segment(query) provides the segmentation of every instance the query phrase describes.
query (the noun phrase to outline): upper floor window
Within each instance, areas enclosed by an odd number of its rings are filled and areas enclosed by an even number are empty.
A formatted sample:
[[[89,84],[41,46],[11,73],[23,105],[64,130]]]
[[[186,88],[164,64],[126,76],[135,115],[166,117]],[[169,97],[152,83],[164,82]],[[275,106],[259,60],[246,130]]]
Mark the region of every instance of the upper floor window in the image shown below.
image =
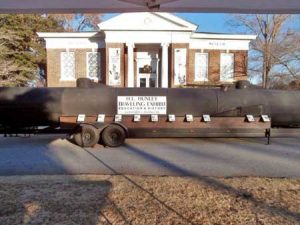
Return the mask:
[[[74,52],[61,52],[61,80],[75,80],[75,56]]]
[[[220,62],[221,60],[220,76],[220,80],[223,81],[233,81],[234,77],[234,54],[232,53],[221,53],[221,57]]]
[[[208,81],[208,53],[195,53],[195,74],[194,81]]]
[[[100,52],[88,52],[87,55],[87,77],[94,80],[101,80],[101,56]]]

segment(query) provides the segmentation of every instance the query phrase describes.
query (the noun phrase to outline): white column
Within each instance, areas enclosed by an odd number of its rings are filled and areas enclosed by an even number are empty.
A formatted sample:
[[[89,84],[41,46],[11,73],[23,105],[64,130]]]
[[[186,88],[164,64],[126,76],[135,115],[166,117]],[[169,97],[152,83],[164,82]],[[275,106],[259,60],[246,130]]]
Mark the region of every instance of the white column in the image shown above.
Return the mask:
[[[127,49],[128,66],[127,71],[127,81],[128,87],[134,87],[134,53],[133,51],[134,47],[134,43],[126,43]]]
[[[161,80],[161,87],[164,88],[168,88],[169,79],[168,66],[168,51],[169,43],[163,43],[161,44],[162,48],[162,59]]]

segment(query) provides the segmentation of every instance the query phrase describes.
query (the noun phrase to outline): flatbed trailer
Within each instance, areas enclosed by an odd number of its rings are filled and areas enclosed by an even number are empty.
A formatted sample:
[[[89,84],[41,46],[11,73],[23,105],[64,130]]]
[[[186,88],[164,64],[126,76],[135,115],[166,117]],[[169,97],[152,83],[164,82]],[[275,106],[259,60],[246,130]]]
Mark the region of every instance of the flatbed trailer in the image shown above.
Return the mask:
[[[84,122],[78,122],[78,116],[60,116],[60,127],[29,127],[25,129],[0,129],[0,133],[3,133],[5,137],[9,136],[13,136],[21,134],[26,135],[51,134],[74,134],[79,127],[90,127],[92,132],[88,135],[81,136],[88,139],[86,140],[80,140],[78,144],[84,146],[91,146],[87,143],[94,143],[94,140],[90,140],[93,136],[93,132],[99,133],[99,140],[101,141],[104,130],[108,127],[113,125],[121,127],[125,132],[125,138],[120,134],[116,134],[114,141],[107,142],[106,144],[112,147],[122,145],[126,138],[185,138],[189,137],[200,138],[213,138],[256,137],[267,137],[267,144],[270,144],[271,130],[271,121],[264,121],[259,117],[255,117],[253,121],[249,122],[246,117],[211,117],[209,122],[205,122],[202,117],[194,117],[192,121],[187,121],[187,117],[176,117],[175,121],[171,122],[168,120],[168,116],[159,116],[157,122],[151,121],[151,116],[140,116],[140,121],[134,121],[134,116],[123,116],[121,122],[115,122],[115,116],[106,116],[104,122],[97,122],[98,115],[90,116],[86,116]],[[295,129],[294,133],[299,134],[299,129]],[[275,130],[273,129],[275,134],[279,134]],[[98,138],[97,134],[94,138]]]
[[[78,126],[93,126],[99,133],[100,140],[104,134],[105,136],[105,129],[110,126],[113,125],[121,127],[125,132],[125,138],[167,138],[198,137],[202,138],[215,137],[266,137],[268,145],[270,141],[271,121],[263,121],[261,117],[255,117],[253,121],[248,121],[246,117],[210,117],[210,121],[204,121],[203,117],[193,117],[193,121],[188,121],[186,116],[175,117],[175,121],[169,121],[168,116],[159,116],[157,121],[152,121],[150,116],[142,116],[138,115],[139,121],[135,121],[135,116],[122,116],[122,121],[116,122],[115,120],[115,116],[106,116],[103,122],[97,122],[98,115],[94,115],[92,116],[86,116],[84,122],[78,122],[78,116],[60,116],[60,127],[65,130],[71,129]],[[116,138],[115,143],[105,143],[113,147],[120,145],[125,139],[116,134]],[[83,140],[83,142],[87,142],[89,140]],[[109,134],[111,137],[113,134]]]

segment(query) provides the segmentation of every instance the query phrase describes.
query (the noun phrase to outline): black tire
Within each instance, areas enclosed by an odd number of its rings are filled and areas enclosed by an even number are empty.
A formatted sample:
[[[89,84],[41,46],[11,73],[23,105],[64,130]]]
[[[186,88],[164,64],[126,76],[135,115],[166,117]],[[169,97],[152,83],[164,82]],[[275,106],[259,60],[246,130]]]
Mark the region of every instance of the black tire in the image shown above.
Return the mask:
[[[109,125],[109,126],[105,128],[101,135],[102,143],[106,146],[112,147],[116,147],[120,146],[125,142],[126,136],[125,130],[120,126],[116,125]]]
[[[73,139],[76,145],[83,147],[92,147],[98,143],[100,138],[99,131],[98,129],[91,125],[81,125],[78,129],[73,135]]]

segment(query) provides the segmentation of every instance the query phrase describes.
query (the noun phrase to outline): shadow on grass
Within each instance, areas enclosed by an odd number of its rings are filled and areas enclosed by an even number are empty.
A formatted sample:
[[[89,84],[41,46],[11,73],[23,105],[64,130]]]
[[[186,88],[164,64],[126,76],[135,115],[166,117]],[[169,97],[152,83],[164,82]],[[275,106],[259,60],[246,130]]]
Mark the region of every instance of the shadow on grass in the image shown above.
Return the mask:
[[[148,194],[152,198],[158,202],[165,207],[165,208],[174,213],[181,218],[181,219],[190,224],[195,224],[187,218],[183,216],[180,212],[176,211],[175,209],[168,205],[157,197],[152,193],[144,188],[129,177],[121,173],[120,173],[113,168],[87,149],[85,149],[85,151],[98,161],[104,165],[109,169],[116,175],[120,175],[126,179],[129,182],[144,192]]]
[[[112,187],[112,182],[105,180],[98,181],[80,180],[73,178],[68,178],[68,181],[64,180],[27,181],[21,183],[13,184],[8,182],[0,184],[0,196],[1,200],[0,209],[0,224],[75,224],[95,225],[100,223],[103,224],[112,224],[101,211],[109,204],[108,199],[108,195]]]
[[[125,146],[128,151],[154,163],[159,166],[163,165],[172,171],[179,175],[184,176],[192,177],[197,181],[210,187],[217,191],[225,193],[234,196],[242,197],[251,202],[256,206],[264,211],[270,215],[276,214],[284,217],[288,217],[296,221],[300,221],[300,214],[296,212],[293,212],[284,207],[276,206],[255,198],[251,193],[245,193],[241,191],[218,180],[212,178],[199,176],[199,175],[193,172],[189,171],[166,160],[153,155],[149,153],[143,151],[133,146],[126,144]],[[85,149],[90,155],[104,165],[114,173],[114,174],[123,176],[127,180],[141,190],[145,192],[151,196],[155,200],[164,206],[164,207],[173,212],[186,222],[191,224],[195,224],[173,208],[169,205],[168,205],[153,194],[144,188],[129,177],[117,171],[94,154],[91,152]]]

